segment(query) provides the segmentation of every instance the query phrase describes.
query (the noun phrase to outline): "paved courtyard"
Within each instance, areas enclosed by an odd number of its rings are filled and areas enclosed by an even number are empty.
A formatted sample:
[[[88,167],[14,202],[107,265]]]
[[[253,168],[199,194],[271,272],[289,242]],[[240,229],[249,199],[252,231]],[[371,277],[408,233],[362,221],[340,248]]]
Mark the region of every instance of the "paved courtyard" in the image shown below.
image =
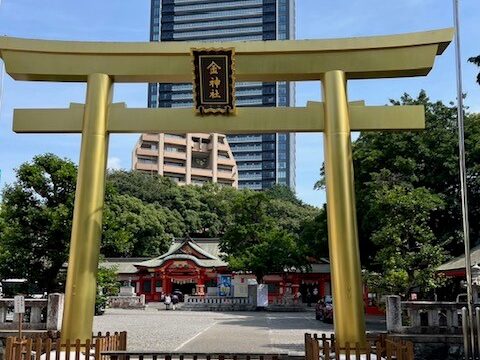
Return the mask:
[[[288,313],[254,312],[229,312],[167,311],[148,308],[144,311],[140,310],[132,310],[110,309],[102,316],[95,317],[94,326],[94,331],[121,331],[126,330],[128,334],[128,350],[151,350],[169,352],[268,352],[297,354],[303,352],[303,337],[305,332],[330,333],[334,330],[332,325],[315,320],[314,312]],[[383,330],[385,323],[377,320],[367,322],[369,329],[374,330]]]

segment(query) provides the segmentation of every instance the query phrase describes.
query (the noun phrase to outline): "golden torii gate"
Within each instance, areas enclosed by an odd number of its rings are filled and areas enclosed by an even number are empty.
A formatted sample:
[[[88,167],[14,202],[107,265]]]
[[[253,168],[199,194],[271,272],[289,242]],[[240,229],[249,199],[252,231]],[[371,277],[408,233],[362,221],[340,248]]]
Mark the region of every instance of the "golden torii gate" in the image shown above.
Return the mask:
[[[82,133],[81,149],[75,201],[62,332],[62,340],[91,338],[93,321],[97,271],[101,236],[109,133],[168,132],[176,133],[199,132],[244,133],[287,132],[324,132],[324,145],[329,243],[334,299],[335,332],[340,345],[347,341],[365,344],[365,323],[362,299],[362,284],[355,208],[351,140],[351,131],[424,129],[424,110],[422,106],[381,106],[367,107],[361,102],[347,103],[347,80],[423,76],[431,70],[436,55],[441,55],[452,39],[452,28],[434,31],[388,36],[325,40],[212,43],[185,42],[151,43],[95,43],[33,40],[4,37],[0,38],[0,55],[5,63],[7,73],[16,80],[39,81],[87,82],[86,105],[72,104],[69,109],[15,109],[13,130],[18,133]],[[190,50],[199,47],[232,47],[236,53],[236,78],[240,81],[279,81],[322,80],[324,103],[311,102],[304,108],[239,108],[235,115],[200,117],[190,109],[129,109],[123,104],[111,104],[113,82],[192,82],[192,70]]]

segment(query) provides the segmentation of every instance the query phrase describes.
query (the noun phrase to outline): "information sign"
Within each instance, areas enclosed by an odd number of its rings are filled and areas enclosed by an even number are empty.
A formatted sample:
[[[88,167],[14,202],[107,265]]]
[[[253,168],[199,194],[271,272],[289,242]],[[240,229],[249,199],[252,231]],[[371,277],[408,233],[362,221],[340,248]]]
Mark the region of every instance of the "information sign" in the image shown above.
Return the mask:
[[[14,297],[14,313],[21,314],[25,313],[25,300],[24,296],[20,296],[20,295]]]

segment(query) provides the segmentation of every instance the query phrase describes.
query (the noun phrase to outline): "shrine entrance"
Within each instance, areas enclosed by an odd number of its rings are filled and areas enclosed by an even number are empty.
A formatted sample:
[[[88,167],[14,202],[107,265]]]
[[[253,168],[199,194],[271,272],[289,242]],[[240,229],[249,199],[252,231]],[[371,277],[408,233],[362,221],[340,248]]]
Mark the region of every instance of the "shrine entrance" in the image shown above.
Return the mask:
[[[329,243],[336,338],[341,345],[347,342],[365,345],[365,324],[355,204],[351,144],[351,131],[419,130],[424,128],[424,106],[367,106],[362,102],[348,102],[347,81],[358,79],[390,78],[427,75],[433,66],[436,55],[441,55],[453,37],[453,29],[400,35],[328,40],[230,42],[220,43],[95,43],[34,40],[0,37],[0,55],[5,63],[7,73],[15,80],[42,81],[87,82],[86,105],[73,104],[67,109],[15,109],[13,130],[18,133],[81,133],[82,137],[70,250],[62,331],[62,339],[91,339],[103,212],[108,140],[110,133],[167,133],[214,132],[225,133],[324,132],[324,145]],[[224,92],[232,84],[223,82],[234,77],[240,81],[261,81],[265,82],[321,80],[324,102],[309,102],[305,108],[236,108],[231,102],[233,97]],[[129,109],[123,104],[111,104],[114,82],[198,83],[201,91],[193,92],[200,105],[197,109]],[[217,51],[207,56],[193,53],[198,46]],[[235,63],[235,77],[232,73],[214,74],[218,69],[232,67]],[[192,66],[201,77],[192,82]],[[203,58],[209,73],[202,73],[197,67],[202,67]],[[234,58],[224,57],[227,49]],[[218,115],[204,116],[208,112]]]
[[[192,282],[184,282],[181,280],[173,280],[172,283],[172,293],[173,293],[177,291],[181,292],[181,294],[186,295],[194,295],[196,290],[196,283]]]

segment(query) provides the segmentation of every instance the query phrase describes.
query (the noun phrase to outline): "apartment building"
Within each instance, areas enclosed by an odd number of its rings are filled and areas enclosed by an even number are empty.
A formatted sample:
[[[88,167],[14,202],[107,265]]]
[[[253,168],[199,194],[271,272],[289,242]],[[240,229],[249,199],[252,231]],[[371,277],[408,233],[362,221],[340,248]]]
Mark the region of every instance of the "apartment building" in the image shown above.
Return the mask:
[[[133,151],[133,162],[132,166],[134,170],[157,174],[167,177],[180,184],[196,184],[201,185],[208,182],[212,182],[227,186],[238,187],[238,173],[236,163],[225,135],[214,133],[207,134],[201,133],[189,133],[184,135],[168,134],[142,134]]]

